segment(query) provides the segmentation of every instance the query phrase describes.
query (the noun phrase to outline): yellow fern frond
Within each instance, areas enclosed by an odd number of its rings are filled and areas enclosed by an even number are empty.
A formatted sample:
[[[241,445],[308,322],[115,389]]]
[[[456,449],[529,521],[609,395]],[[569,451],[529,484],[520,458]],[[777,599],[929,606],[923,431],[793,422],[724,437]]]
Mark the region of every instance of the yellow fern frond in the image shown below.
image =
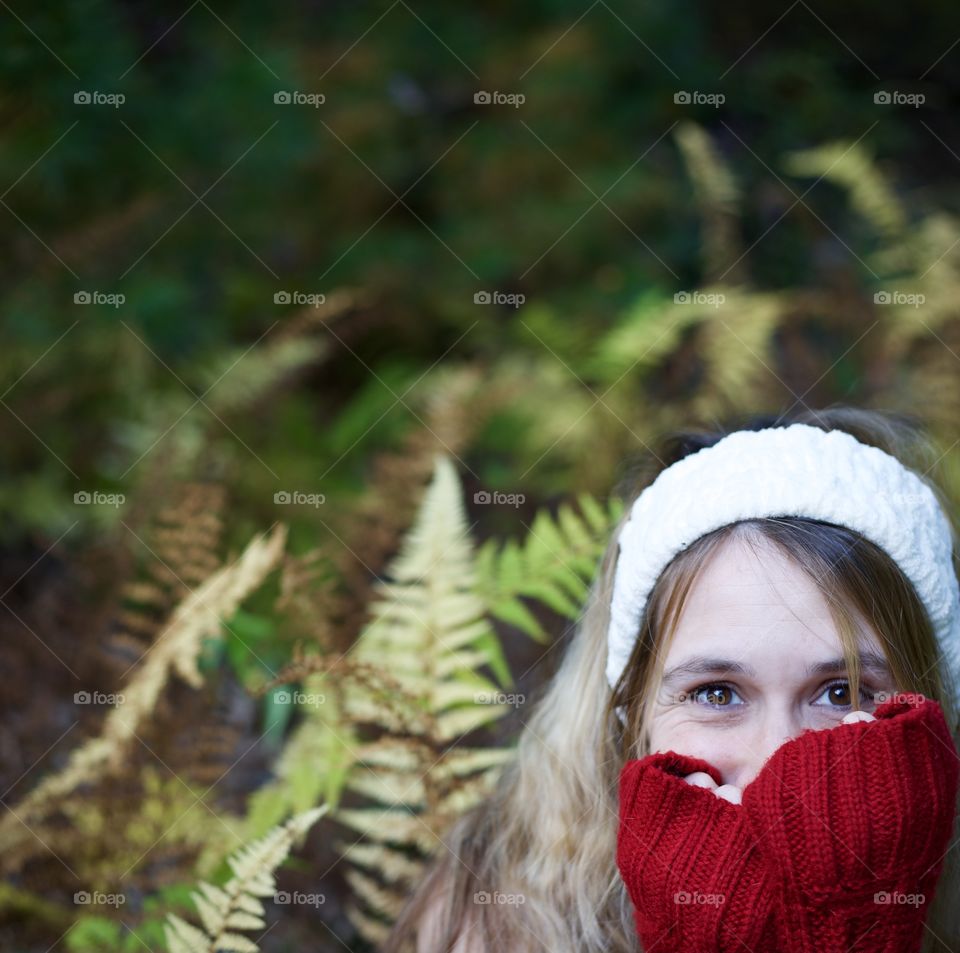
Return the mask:
[[[124,703],[111,709],[107,715],[100,734],[74,751],[65,767],[42,782],[0,822],[0,850],[24,836],[32,836],[24,825],[80,785],[110,772],[122,762],[123,753],[142,722],[149,717],[163,688],[174,672],[195,688],[202,682],[197,664],[204,638],[220,636],[222,621],[234,613],[243,599],[259,586],[281,557],[287,529],[279,524],[272,533],[254,539],[234,563],[219,570],[180,603],[124,691]]]
[[[210,388],[206,402],[219,413],[226,414],[247,406],[306,367],[322,358],[328,350],[327,340],[302,335],[298,336],[279,337],[258,348],[245,348],[219,355],[217,363],[208,370],[204,386]],[[228,372],[243,359],[242,373],[232,374]]]
[[[258,953],[259,946],[235,931],[263,929],[266,925],[264,919],[264,906],[259,898],[270,896],[275,892],[274,872],[287,856],[297,840],[327,811],[326,805],[296,815],[261,838],[249,844],[230,856],[229,864],[234,875],[222,888],[202,881],[191,895],[202,922],[202,930],[173,914],[169,914],[164,928],[169,953],[219,953],[224,950],[239,953]]]
[[[687,121],[677,124],[674,134],[694,186],[694,191],[702,221],[704,278],[706,283],[724,280],[729,284],[737,283],[739,276],[736,272],[742,249],[739,232],[739,190],[731,172],[705,130],[696,123]]]
[[[722,304],[705,317],[700,349],[704,372],[702,384],[690,405],[694,419],[708,420],[713,416],[735,415],[747,412],[757,405],[763,405],[772,393],[778,392],[782,384],[773,369],[776,365],[773,349],[776,333],[788,311],[789,303],[787,297],[773,293],[749,292],[735,288],[717,289],[724,297]]]
[[[794,151],[785,156],[784,165],[790,175],[827,178],[848,191],[853,207],[888,238],[897,238],[906,227],[906,214],[892,187],[878,169],[872,157],[863,145],[841,141],[826,144],[810,149]]]
[[[509,710],[496,685],[478,669],[506,667],[478,588],[478,576],[458,477],[448,457],[437,456],[433,476],[414,523],[386,575],[376,586],[371,618],[350,655],[358,677],[344,697],[346,717],[354,723],[380,728],[382,735],[355,747],[347,786],[374,806],[341,808],[334,817],[363,837],[358,845],[340,845],[351,866],[347,877],[356,897],[347,914],[368,942],[379,942],[438,843],[438,834],[460,813],[485,794],[512,750],[458,747],[460,737],[499,718]]]
[[[351,653],[355,659],[386,670],[400,683],[408,700],[407,710],[414,721],[424,712],[433,717],[432,740],[438,744],[450,743],[467,730],[494,720],[506,710],[501,706],[475,704],[478,693],[495,693],[498,687],[474,670],[484,664],[495,665],[498,646],[493,640],[483,601],[477,594],[473,550],[461,496],[461,485],[450,460],[438,455],[433,478],[415,522],[388,570],[389,581],[377,584],[371,619]],[[362,690],[348,697],[348,706],[362,700]]]

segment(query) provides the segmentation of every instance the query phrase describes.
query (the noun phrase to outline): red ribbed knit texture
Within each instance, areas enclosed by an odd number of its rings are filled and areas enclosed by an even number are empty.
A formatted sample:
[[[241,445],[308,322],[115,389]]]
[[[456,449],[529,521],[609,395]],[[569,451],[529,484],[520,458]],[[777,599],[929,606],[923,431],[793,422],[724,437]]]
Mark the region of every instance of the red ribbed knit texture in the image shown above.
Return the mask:
[[[710,790],[687,784],[682,776],[704,770],[721,784],[720,772],[703,760],[667,751],[625,763],[620,778],[620,823],[616,862],[635,907],[637,930],[646,953],[720,953],[749,950],[753,953],[916,953],[922,942],[925,920],[952,836],[960,772],[960,760],[939,705],[931,700],[887,702],[876,709],[874,722],[859,722],[803,733],[778,748],[745,790],[741,806],[720,799]]]
[[[744,791],[742,806],[753,831],[766,842],[769,857],[779,859],[777,905],[780,934],[797,953],[840,950],[856,953],[913,953],[920,948],[927,914],[953,831],[960,761],[940,706],[930,699],[918,702],[892,701],[877,707],[874,722],[858,722],[803,734],[779,747]]]
[[[721,783],[716,769],[706,761],[668,751],[626,763],[620,778],[620,822],[617,856],[618,866],[634,903],[637,931],[646,953],[772,953],[777,949],[771,921],[772,878],[738,807],[718,797],[709,790],[686,783],[682,776],[704,770]]]

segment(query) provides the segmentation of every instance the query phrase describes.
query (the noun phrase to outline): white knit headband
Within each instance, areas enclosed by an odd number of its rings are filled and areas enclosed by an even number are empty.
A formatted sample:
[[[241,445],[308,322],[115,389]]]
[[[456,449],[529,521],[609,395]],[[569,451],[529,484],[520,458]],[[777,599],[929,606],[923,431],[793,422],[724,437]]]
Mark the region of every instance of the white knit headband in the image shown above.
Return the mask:
[[[620,531],[609,627],[606,676],[613,688],[631,656],[647,599],[660,573],[676,554],[707,533],[725,525],[749,518],[800,516],[837,524],[856,531],[887,552],[910,580],[929,615],[960,706],[960,587],[953,567],[951,526],[931,488],[896,458],[843,432],[801,424],[755,431],[737,431],[667,467],[634,501],[629,518]]]

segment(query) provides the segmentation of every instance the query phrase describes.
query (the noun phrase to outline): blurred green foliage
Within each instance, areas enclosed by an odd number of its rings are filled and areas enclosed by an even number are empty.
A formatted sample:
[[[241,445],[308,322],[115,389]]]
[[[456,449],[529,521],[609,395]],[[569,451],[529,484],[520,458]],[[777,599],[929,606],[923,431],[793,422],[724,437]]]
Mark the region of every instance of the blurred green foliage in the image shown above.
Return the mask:
[[[702,277],[700,220],[674,136],[677,123],[691,118],[709,131],[743,196],[744,270],[763,288],[868,277],[855,252],[842,247],[850,223],[831,186],[788,179],[785,151],[832,140],[859,141],[906,187],[949,188],[957,160],[942,143],[956,142],[957,56],[944,54],[956,15],[949,3],[925,3],[921,17],[860,2],[821,13],[801,3],[778,19],[764,6],[648,5],[638,8],[558,2],[476,8],[437,3],[372,6],[335,3],[276,9],[247,2],[218,9],[202,1],[187,7],[91,2],[5,14],[7,92],[2,104],[7,146],[0,159],[6,206],[3,376],[6,477],[1,501],[7,540],[32,527],[60,534],[77,520],[93,529],[120,514],[72,506],[76,488],[130,493],[155,457],[177,444],[217,442],[214,458],[248,511],[268,512],[275,488],[315,486],[347,499],[363,481],[365,459],[419,424],[398,397],[437,361],[496,360],[506,352],[551,357],[570,374],[590,380],[585,362],[600,335],[645,296],[696,286]],[[258,351],[280,336],[295,307],[273,304],[277,291],[329,295],[344,287],[363,288],[370,307],[310,342],[293,341],[288,359],[304,371],[288,386],[242,397]],[[523,471],[502,464],[519,436],[508,415],[488,434],[475,461],[482,480],[517,486]],[[877,106],[873,93],[890,88],[926,94],[924,107]],[[550,490],[563,482],[549,457],[523,476],[523,485]],[[525,295],[523,308],[474,305],[472,295],[482,289]],[[77,291],[125,295],[122,306],[73,304]],[[724,95],[722,106],[677,104],[679,90]],[[274,103],[280,91],[324,94],[320,106]],[[523,95],[523,105],[477,105],[478,91]],[[80,92],[124,95],[120,106],[74,103]],[[237,540],[253,528],[240,516]]]
[[[187,589],[198,580],[158,554],[150,530],[179,487],[194,480],[229,491],[216,558],[228,562],[252,535],[279,521],[289,524],[292,561],[319,552],[315,575],[286,564],[283,579],[296,578],[293,595],[271,581],[226,623],[201,663],[209,692],[158,712],[159,732],[192,745],[201,720],[218,705],[231,713],[212,727],[242,734],[222,765],[198,743],[214,794],[257,827],[279,821],[271,779],[300,807],[341,786],[340,741],[303,728],[311,723],[274,693],[295,685],[286,668],[296,646],[346,652],[365,622],[371,588],[407,528],[437,450],[451,455],[463,481],[471,535],[480,545],[481,588],[503,632],[535,638],[545,654],[577,610],[594,558],[564,502],[576,498],[596,531],[600,512],[651,442],[667,428],[708,425],[748,412],[839,401],[917,411],[946,448],[957,438],[960,254],[957,253],[960,51],[954,5],[81,3],[1,11],[5,148],[0,151],[0,551],[7,590],[0,652],[23,654],[2,709],[23,749],[4,748],[1,770],[13,787],[54,747],[76,712],[62,701],[102,676],[103,618],[145,564],[168,570]],[[71,908],[62,868],[27,867],[4,897],[3,940],[46,951],[75,914],[68,948],[160,949],[163,913],[182,908],[193,870],[174,858],[138,904],[136,936],[110,916]],[[263,949],[299,949],[321,931],[291,912]],[[525,639],[506,640],[504,665],[527,676],[536,664]],[[923,292],[925,307],[878,303],[877,294]],[[945,457],[944,483],[960,499],[956,454]],[[678,303],[677,294],[697,290],[724,299]],[[920,105],[879,102],[883,95],[923,96]],[[513,494],[519,502],[488,505],[490,492]],[[189,755],[170,769],[194,781]],[[277,94],[323,95],[317,106]],[[122,94],[119,105],[77,100]],[[524,101],[478,103],[478,93]]]

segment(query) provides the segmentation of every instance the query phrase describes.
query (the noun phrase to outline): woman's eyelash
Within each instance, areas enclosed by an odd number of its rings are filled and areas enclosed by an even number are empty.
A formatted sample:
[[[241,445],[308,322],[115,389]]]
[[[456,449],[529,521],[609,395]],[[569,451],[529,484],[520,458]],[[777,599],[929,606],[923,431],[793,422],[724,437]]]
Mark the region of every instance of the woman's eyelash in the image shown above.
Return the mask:
[[[710,689],[723,689],[736,692],[735,688],[727,682],[712,682],[702,684],[683,694],[683,702],[697,703],[697,698],[701,692]],[[873,702],[876,690],[870,685],[861,679],[860,689],[863,700]],[[850,680],[842,679],[825,684],[820,688],[818,696],[835,687],[850,687]],[[716,708],[733,707],[728,705],[719,705],[708,702],[703,702],[706,707]],[[830,707],[840,708],[851,707],[848,705],[836,705]]]
[[[877,690],[861,679],[859,688],[861,693],[867,701],[873,702]],[[824,686],[822,692],[827,690],[836,686],[841,686],[852,687],[849,680],[840,680],[830,683]],[[845,706],[835,706],[838,707],[847,707]]]
[[[713,682],[700,685],[685,693],[684,701],[698,704],[698,697],[701,693],[711,689],[723,689],[735,692],[734,686],[721,682]],[[716,708],[729,707],[731,706],[718,705],[708,702],[702,703],[708,707]]]

